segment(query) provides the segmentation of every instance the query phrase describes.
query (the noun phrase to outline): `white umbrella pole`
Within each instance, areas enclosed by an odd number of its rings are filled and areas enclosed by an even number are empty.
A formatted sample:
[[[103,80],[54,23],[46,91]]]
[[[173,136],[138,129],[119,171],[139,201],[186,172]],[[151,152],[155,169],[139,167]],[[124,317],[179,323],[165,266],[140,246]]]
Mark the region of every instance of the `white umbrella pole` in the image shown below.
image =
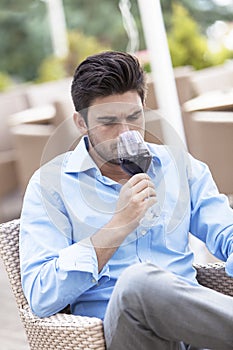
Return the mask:
[[[163,116],[171,125],[174,128],[184,144],[186,144],[184,131],[180,107],[177,93],[173,70],[166,34],[161,8],[160,1],[158,0],[138,0],[138,3],[142,21],[146,44],[149,51],[153,82],[159,108]],[[171,133],[166,133],[166,128],[163,130],[164,134],[165,140],[169,145],[175,142],[171,138]]]
[[[62,0],[45,0],[45,1],[47,5],[48,13],[50,28],[51,35],[54,53],[56,57],[65,57],[68,53],[67,33],[66,32],[66,24],[63,6]]]

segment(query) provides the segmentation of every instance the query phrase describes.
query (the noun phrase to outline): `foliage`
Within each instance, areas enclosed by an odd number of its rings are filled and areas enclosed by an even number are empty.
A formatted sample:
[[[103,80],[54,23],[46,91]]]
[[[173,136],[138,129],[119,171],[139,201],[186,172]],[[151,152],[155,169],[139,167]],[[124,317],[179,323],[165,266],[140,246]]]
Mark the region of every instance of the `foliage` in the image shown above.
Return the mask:
[[[208,62],[206,62],[205,58],[205,54],[208,50],[207,41],[205,37],[200,34],[199,29],[197,24],[190,16],[187,10],[180,5],[175,4],[174,7],[174,12],[172,18],[171,24],[171,28],[168,35],[168,41],[172,59],[173,65],[174,66],[192,65],[194,67],[198,69],[208,66]]]
[[[215,66],[223,63],[227,60],[233,59],[233,51],[228,50],[226,47],[222,46],[217,52],[212,52],[208,51],[206,54],[207,61],[210,63],[210,66]]]
[[[38,76],[36,80],[37,83],[40,83],[48,81],[58,80],[63,78],[66,76],[66,72],[61,59],[58,58],[54,56],[49,56],[43,61],[39,67],[38,72]]]
[[[73,75],[75,67],[88,56],[99,52],[105,51],[110,49],[110,47],[106,45],[101,44],[94,36],[87,36],[80,32],[72,31],[68,33],[69,51],[69,52],[68,56],[64,59],[64,63],[65,69],[68,75]]]
[[[15,80],[32,80],[36,77],[38,64],[51,52],[50,37],[45,33],[49,33],[47,19],[44,4],[39,1],[34,7],[29,1],[25,1],[20,0],[20,2],[10,1],[6,4],[1,6],[0,13],[0,30],[1,34],[0,39],[0,54],[1,58],[0,63],[0,70],[5,72],[13,76]]]
[[[6,90],[12,85],[12,81],[10,77],[6,73],[0,72],[0,92],[2,92]]]
[[[88,56],[99,52],[109,50],[110,48],[106,46],[101,44],[95,37],[87,36],[80,32],[72,31],[68,33],[69,52],[66,58],[59,58],[52,56],[45,59],[42,63],[39,68],[39,72],[37,81],[41,82],[60,79],[64,78],[64,77],[73,75],[76,66]]]
[[[52,46],[47,15],[46,2],[38,0],[0,0],[0,57],[0,70],[13,76],[14,80],[23,81],[34,80],[38,78],[38,66],[40,79],[51,79],[57,76],[61,77],[74,66],[76,58],[70,56],[65,69],[58,59],[52,58]],[[229,57],[229,53],[224,49],[216,56],[207,51],[205,35],[206,28],[217,20],[232,20],[233,6],[217,6],[213,0],[162,0],[161,2],[166,28],[170,38],[170,43],[174,65],[186,64],[193,64],[197,68],[222,62],[225,57]],[[123,25],[119,5],[119,0],[63,0],[68,31],[84,33],[89,37],[95,37],[98,42],[115,50],[126,51],[128,42],[128,38]],[[131,0],[131,11],[135,19],[139,33],[140,45],[139,49],[143,50],[146,48],[137,0]],[[175,20],[174,4],[183,5],[192,15],[192,26],[189,21],[191,18],[187,11],[185,15],[179,13],[180,19]],[[76,51],[77,57],[81,54]]]
[[[217,55],[214,55],[209,51],[207,39],[203,34],[202,36],[200,29],[198,25],[192,18],[184,7],[176,3],[173,8],[173,14],[171,23],[171,27],[168,34],[168,40],[172,61],[174,67],[178,66],[191,65],[197,69],[201,69],[213,65],[223,63],[230,55],[229,51],[222,49],[222,52]]]
[[[216,21],[219,20],[231,22],[233,17],[233,5],[228,5],[221,6],[214,1],[216,0],[197,0],[193,1],[189,0],[162,0],[161,4],[166,27],[169,32],[171,24],[173,13],[173,5],[178,4],[184,7],[191,14],[193,19],[199,26],[201,33],[205,34],[207,28]]]
[[[102,42],[116,50],[125,51],[128,43],[128,38],[123,26],[121,14],[119,7],[119,0],[103,0],[99,1],[91,0],[63,0],[64,8],[67,20],[67,25],[69,30],[79,30],[89,36],[95,36]],[[138,8],[137,1],[131,0],[131,11],[135,19],[139,31],[141,48],[145,47],[141,22]]]
[[[193,1],[187,0],[179,0],[179,3],[189,11],[192,15],[193,20],[198,23],[202,33],[205,33],[207,28],[216,21],[219,20],[231,22],[233,17],[233,8],[232,4],[226,5],[222,0],[223,5],[220,6],[216,1],[212,0],[197,0]],[[174,0],[169,0],[172,2]]]
[[[14,79],[21,81],[28,81],[37,79],[38,69],[46,59],[45,67],[39,69],[41,71],[47,71],[39,74],[48,77],[49,73],[47,68],[46,67],[56,65],[57,75],[62,76],[58,63],[50,57],[52,54],[52,44],[49,32],[49,26],[45,1],[35,0],[0,0],[0,53],[1,57],[0,66],[0,70],[4,71],[14,76]],[[126,51],[128,40],[122,21],[121,14],[118,6],[119,0],[103,0],[99,1],[87,0],[63,0],[64,7],[68,31],[78,31],[84,33],[89,37],[95,37],[97,41],[101,42],[103,46],[110,47],[115,50]],[[137,1],[131,1],[132,4],[131,9],[137,23],[139,30],[141,47],[143,48],[144,41],[139,13],[137,5]]]

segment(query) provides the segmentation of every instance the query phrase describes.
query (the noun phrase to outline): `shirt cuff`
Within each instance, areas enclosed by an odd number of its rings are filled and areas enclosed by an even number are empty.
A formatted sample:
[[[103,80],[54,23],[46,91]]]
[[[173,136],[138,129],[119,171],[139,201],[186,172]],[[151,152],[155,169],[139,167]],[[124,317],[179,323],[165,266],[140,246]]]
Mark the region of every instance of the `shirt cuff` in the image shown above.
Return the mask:
[[[98,263],[96,253],[91,241],[90,238],[86,238],[86,239],[60,250],[58,259],[57,264],[60,270],[64,272],[75,271],[87,272],[92,274],[93,278],[97,281],[102,277],[105,276],[109,277],[109,268],[106,264],[103,269],[98,274]]]

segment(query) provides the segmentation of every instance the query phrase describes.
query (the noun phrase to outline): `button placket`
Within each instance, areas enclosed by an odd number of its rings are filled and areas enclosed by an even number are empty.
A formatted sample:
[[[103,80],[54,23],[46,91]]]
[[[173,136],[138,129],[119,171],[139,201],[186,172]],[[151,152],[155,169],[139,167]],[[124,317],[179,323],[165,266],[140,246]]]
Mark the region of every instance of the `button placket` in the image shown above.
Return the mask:
[[[145,236],[147,234],[148,230],[147,228],[141,226],[138,228],[138,232],[139,236]]]
[[[146,262],[150,256],[151,252],[150,251],[150,230],[151,229],[140,226],[139,226],[137,230],[137,237],[138,235],[137,243],[137,253],[138,257],[141,262]]]

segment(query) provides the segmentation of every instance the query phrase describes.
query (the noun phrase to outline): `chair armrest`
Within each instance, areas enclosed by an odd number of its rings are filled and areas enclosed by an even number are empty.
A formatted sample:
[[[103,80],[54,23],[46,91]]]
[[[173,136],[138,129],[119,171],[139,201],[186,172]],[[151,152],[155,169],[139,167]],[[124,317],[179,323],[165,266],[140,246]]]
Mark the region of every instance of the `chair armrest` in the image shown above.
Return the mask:
[[[58,313],[50,317],[40,318],[36,316],[30,311],[29,307],[20,310],[20,315],[26,330],[31,350],[40,350],[63,349],[69,350],[86,349],[92,349],[105,350],[105,343],[103,329],[103,323],[101,319],[93,317],[75,316],[70,314]]]
[[[233,296],[233,278],[227,275],[225,271],[225,263],[223,262],[216,262],[218,263],[200,264],[195,264],[194,267],[196,268],[197,272],[197,279],[200,284],[206,287],[210,288],[227,295]]]
[[[13,127],[22,124],[27,123],[34,124],[32,123],[39,124],[48,124],[52,123],[56,113],[55,107],[51,104],[46,104],[48,105],[43,105],[36,107],[25,109],[19,112],[13,114],[8,117],[8,123],[9,127]]]
[[[5,151],[0,151],[0,198],[4,196],[9,194],[9,193],[17,188],[18,184],[18,179],[16,169],[16,154],[15,150],[9,150]]]

